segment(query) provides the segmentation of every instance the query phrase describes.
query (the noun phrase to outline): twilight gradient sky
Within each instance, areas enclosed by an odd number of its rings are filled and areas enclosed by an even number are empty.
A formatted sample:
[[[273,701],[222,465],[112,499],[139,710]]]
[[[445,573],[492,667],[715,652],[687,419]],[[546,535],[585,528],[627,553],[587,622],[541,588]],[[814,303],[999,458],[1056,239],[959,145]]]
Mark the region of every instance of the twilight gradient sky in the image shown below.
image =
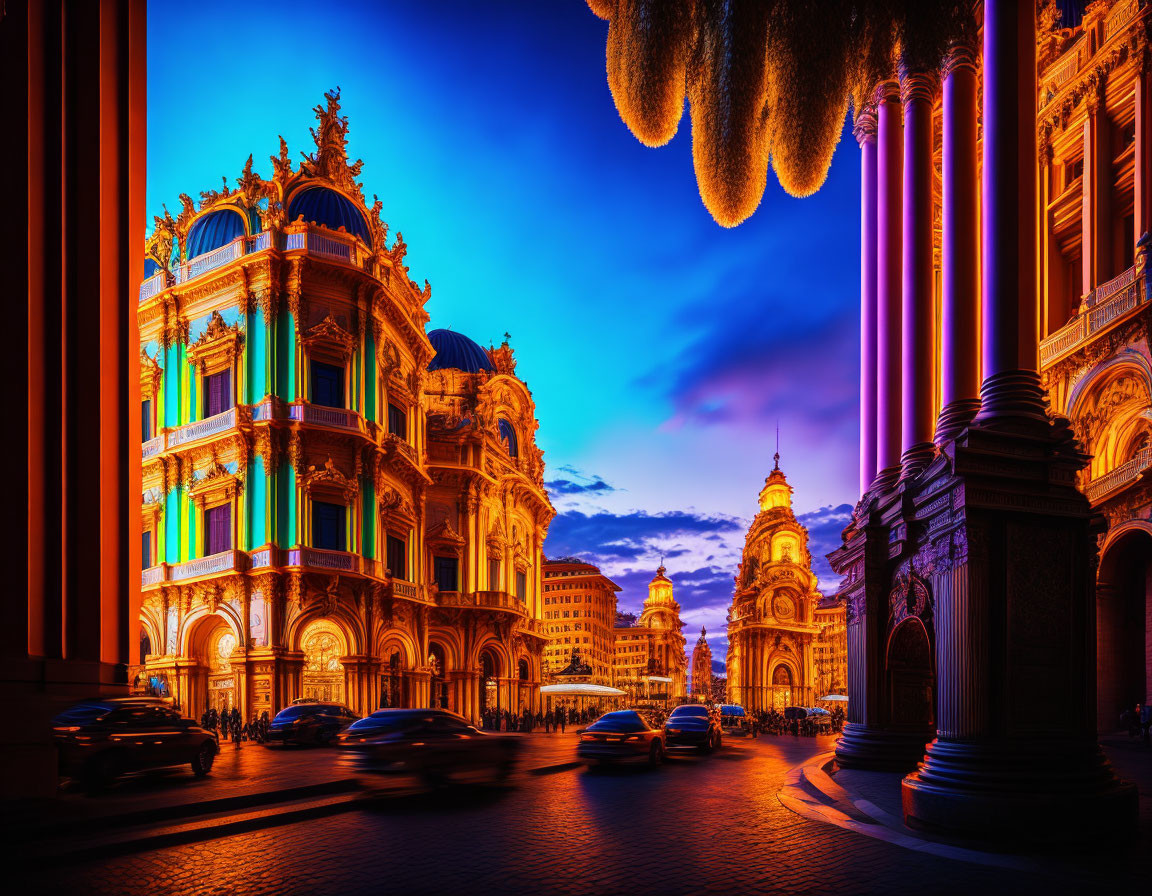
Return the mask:
[[[579,553],[621,584],[620,609],[638,609],[662,553],[676,588],[691,646],[706,623],[716,658],[723,659],[723,627],[735,569],[763,478],[771,468],[778,420],[782,459],[826,591],[834,579],[822,555],[836,545],[855,498],[858,390],[858,159],[847,127],[826,185],[814,198],[788,198],[772,178],[758,213],[734,231],[716,225],[699,200],[692,169],[688,118],[671,144],[655,151],[639,144],[618,118],[603,74],[607,24],[593,16],[582,0],[432,0],[424,2],[153,2],[149,6],[149,216],[238,174],[249,152],[265,177],[282,133],[294,158],[311,147],[312,109],[333,86],[341,86],[352,156],[364,158],[364,193],[380,195],[392,232],[403,231],[413,278],[432,282],[432,327],[452,327],[488,346],[510,331],[520,373],[534,391],[552,498],[558,510],[545,550],[553,556]]]

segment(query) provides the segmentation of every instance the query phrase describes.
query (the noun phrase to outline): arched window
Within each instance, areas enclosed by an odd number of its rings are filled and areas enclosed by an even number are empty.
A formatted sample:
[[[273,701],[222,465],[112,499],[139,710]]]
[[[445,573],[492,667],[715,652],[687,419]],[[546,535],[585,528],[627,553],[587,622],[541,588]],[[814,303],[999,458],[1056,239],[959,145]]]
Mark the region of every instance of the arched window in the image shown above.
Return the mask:
[[[518,457],[518,448],[516,432],[512,424],[504,418],[499,418],[498,425],[500,437],[505,443],[510,457]]]
[[[519,660],[518,669],[519,680],[524,681],[529,681],[529,664],[527,659],[523,658]]]

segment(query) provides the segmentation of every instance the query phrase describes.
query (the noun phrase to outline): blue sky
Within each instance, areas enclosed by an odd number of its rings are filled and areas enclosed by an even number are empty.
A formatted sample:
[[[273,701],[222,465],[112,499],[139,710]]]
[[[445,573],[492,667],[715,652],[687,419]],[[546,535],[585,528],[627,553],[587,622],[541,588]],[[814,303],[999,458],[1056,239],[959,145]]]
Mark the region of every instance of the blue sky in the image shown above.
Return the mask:
[[[363,3],[153,3],[149,3],[149,215],[236,176],[249,153],[264,176],[282,134],[294,158],[311,147],[312,108],[336,85],[350,121],[349,152],[362,159],[365,194],[379,194],[391,232],[403,231],[413,279],[432,282],[432,326],[452,327],[488,346],[509,331],[521,374],[534,393],[557,516],[545,547],[550,555],[581,554],[622,584],[621,609],[637,609],[662,553],[691,637],[706,623],[716,652],[744,535],[781,429],[782,465],[795,488],[795,508],[809,526],[822,584],[833,584],[823,554],[836,545],[856,494],[858,378],[858,154],[847,128],[823,190],[805,201],[788,198],[772,179],[757,214],[733,231],[715,225],[699,199],[692,168],[689,123],[661,150],[642,147],[618,118],[604,77],[606,23],[593,16],[582,0],[439,0]]]

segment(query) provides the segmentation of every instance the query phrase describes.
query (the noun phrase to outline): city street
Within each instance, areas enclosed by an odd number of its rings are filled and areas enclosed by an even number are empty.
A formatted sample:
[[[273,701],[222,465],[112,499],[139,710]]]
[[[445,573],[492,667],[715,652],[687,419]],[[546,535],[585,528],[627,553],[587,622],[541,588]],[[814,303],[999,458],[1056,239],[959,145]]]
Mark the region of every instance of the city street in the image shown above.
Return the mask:
[[[757,740],[728,740],[719,755],[675,757],[658,769],[589,770],[572,766],[576,737],[530,735],[523,769],[511,786],[437,795],[399,796],[341,814],[93,862],[67,863],[17,877],[19,892],[191,894],[210,893],[330,893],[405,892],[601,893],[634,890],[647,893],[762,892],[920,893],[1079,892],[1104,884],[1126,884],[1106,871],[1115,864],[1133,865],[1130,855],[1036,861],[1034,870],[1023,872],[938,858],[802,818],[782,806],[777,796],[787,771],[832,748],[832,738],[763,737]],[[229,781],[230,765],[267,766],[265,781],[300,762],[305,780],[332,778],[333,751],[276,752],[245,746],[221,757],[219,781]],[[125,791],[99,799],[131,800],[132,783]]]

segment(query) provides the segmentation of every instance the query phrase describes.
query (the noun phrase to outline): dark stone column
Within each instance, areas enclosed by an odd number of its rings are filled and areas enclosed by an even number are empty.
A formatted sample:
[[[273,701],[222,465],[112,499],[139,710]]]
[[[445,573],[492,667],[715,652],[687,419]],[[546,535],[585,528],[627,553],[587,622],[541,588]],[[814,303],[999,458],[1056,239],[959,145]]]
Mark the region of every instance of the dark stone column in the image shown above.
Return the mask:
[[[1047,418],[1037,371],[1035,52],[1035,6],[1010,0],[984,0],[984,377],[982,408],[969,430],[942,448],[942,459],[925,474],[913,499],[915,521],[922,524],[918,561],[933,568],[937,680],[937,734],[918,770],[903,781],[904,820],[911,826],[960,836],[1033,841],[1081,841],[1089,837],[1113,837],[1135,829],[1136,791],[1116,779],[1095,740],[1095,525],[1086,499],[1075,488],[1075,475],[1087,463],[1065,420]]]

